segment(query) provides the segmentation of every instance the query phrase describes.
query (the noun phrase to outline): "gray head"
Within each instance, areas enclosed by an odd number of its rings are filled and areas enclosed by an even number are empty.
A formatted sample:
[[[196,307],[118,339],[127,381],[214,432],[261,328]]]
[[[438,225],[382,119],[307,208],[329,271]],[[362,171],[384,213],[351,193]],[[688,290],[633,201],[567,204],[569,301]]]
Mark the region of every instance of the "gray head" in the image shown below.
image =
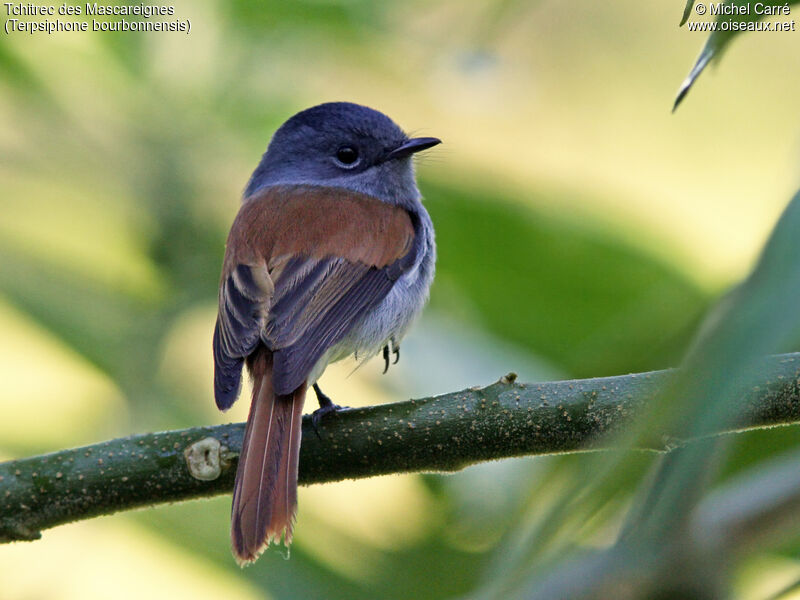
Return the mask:
[[[245,198],[261,188],[281,184],[310,184],[344,188],[373,196],[393,204],[412,205],[418,201],[420,195],[415,182],[412,154],[440,143],[437,138],[410,138],[386,115],[364,106],[343,102],[320,104],[294,115],[277,130],[245,190]]]

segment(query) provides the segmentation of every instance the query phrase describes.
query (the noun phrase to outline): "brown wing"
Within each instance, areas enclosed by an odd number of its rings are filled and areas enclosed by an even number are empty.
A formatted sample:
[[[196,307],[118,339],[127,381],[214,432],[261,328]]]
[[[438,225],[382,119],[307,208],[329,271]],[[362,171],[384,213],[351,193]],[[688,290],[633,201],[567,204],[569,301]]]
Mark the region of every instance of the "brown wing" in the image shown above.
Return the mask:
[[[343,190],[310,186],[282,186],[269,189],[245,202],[236,218],[229,235],[220,288],[220,303],[214,342],[216,400],[220,408],[228,408],[237,398],[243,360],[262,342],[274,353],[273,376],[276,394],[288,394],[299,386],[325,351],[342,339],[363,314],[383,300],[399,276],[413,265],[415,257],[413,217],[405,210],[370,197]]]

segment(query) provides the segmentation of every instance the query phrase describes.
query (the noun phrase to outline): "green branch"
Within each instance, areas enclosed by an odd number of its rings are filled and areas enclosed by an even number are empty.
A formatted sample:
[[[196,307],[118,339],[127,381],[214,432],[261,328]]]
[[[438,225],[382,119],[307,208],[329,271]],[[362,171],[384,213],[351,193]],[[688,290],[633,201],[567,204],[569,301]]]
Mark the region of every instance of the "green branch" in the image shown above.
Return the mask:
[[[304,420],[299,482],[309,484],[401,472],[454,471],[478,462],[516,456],[561,453],[609,448],[614,442],[613,434],[623,429],[655,397],[669,376],[670,370],[613,377],[534,384],[517,383],[511,375],[490,386],[424,399],[343,411],[326,419],[316,435],[307,416]],[[69,522],[139,507],[230,492],[243,433],[243,423],[133,436],[41,456],[0,463],[0,541],[35,540],[42,530]],[[800,353],[771,357],[759,383],[742,399],[735,430],[766,427],[800,422]],[[674,432],[656,431],[644,447],[653,450],[665,450],[665,439]]]

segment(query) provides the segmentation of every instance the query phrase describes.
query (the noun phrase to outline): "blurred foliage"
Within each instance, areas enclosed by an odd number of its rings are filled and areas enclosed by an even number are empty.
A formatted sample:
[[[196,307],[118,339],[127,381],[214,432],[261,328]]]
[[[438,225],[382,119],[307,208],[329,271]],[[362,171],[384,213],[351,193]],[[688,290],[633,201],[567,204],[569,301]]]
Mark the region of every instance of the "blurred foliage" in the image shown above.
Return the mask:
[[[421,185],[438,233],[439,263],[430,308],[407,342],[399,370],[379,381],[377,366],[333,368],[322,382],[350,404],[379,402],[426,392],[438,382],[464,387],[496,379],[498,355],[528,381],[546,376],[587,377],[659,368],[678,363],[731,264],[710,270],[707,264],[733,256],[741,273],[783,199],[762,172],[787,145],[782,118],[795,107],[786,80],[766,123],[743,142],[721,104],[686,126],[658,121],[650,111],[663,111],[681,56],[665,65],[670,49],[641,28],[639,4],[611,7],[584,6],[582,20],[558,5],[489,0],[479,3],[376,3],[363,1],[225,2],[176,2],[176,13],[194,20],[187,40],[165,35],[4,36],[0,43],[0,314],[5,343],[0,355],[0,453],[8,457],[139,432],[244,417],[246,405],[222,417],[214,411],[210,385],[210,342],[219,269],[226,235],[242,187],[275,128],[292,113],[320,100],[351,99],[384,110],[410,129],[420,124],[446,140],[442,150],[419,166]],[[645,452],[522,459],[474,467],[456,475],[388,478],[301,490],[299,523],[290,561],[272,552],[244,572],[235,567],[228,550],[229,499],[182,504],[53,530],[40,542],[0,549],[4,599],[141,596],[259,598],[388,598],[513,597],[582,550],[613,545],[630,506],[645,490],[660,459]],[[734,593],[741,598],[767,598],[800,577],[800,536],[795,531],[781,546],[736,565]],[[736,434],[708,489],[800,444],[800,427]],[[723,358],[733,360],[746,350],[746,334]],[[780,329],[787,313],[757,314]],[[751,213],[742,208],[742,196],[758,189]],[[697,399],[681,416],[689,421],[707,398]],[[453,378],[451,373],[468,358],[474,367]],[[766,89],[746,83],[737,96]],[[659,416],[678,418],[667,406]]]
[[[437,288],[432,305],[435,309],[445,302],[468,302],[480,316],[483,326],[559,366],[564,372],[580,377],[649,370],[675,363],[707,301],[706,296],[678,272],[607,236],[542,212],[512,204],[489,189],[473,190],[424,181],[428,208],[435,221],[440,248],[436,285],[447,286],[446,292],[459,298],[454,301]],[[534,203],[537,192],[530,190]]]

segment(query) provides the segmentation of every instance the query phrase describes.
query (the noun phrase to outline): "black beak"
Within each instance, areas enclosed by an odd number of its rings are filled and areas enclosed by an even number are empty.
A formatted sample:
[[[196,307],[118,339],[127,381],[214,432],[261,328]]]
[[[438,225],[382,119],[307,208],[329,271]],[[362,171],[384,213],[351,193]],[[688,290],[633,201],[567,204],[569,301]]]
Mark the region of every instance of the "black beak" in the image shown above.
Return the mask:
[[[440,139],[432,137],[421,137],[406,140],[400,145],[389,152],[385,159],[386,160],[391,160],[410,156],[411,154],[425,150],[441,143]]]

